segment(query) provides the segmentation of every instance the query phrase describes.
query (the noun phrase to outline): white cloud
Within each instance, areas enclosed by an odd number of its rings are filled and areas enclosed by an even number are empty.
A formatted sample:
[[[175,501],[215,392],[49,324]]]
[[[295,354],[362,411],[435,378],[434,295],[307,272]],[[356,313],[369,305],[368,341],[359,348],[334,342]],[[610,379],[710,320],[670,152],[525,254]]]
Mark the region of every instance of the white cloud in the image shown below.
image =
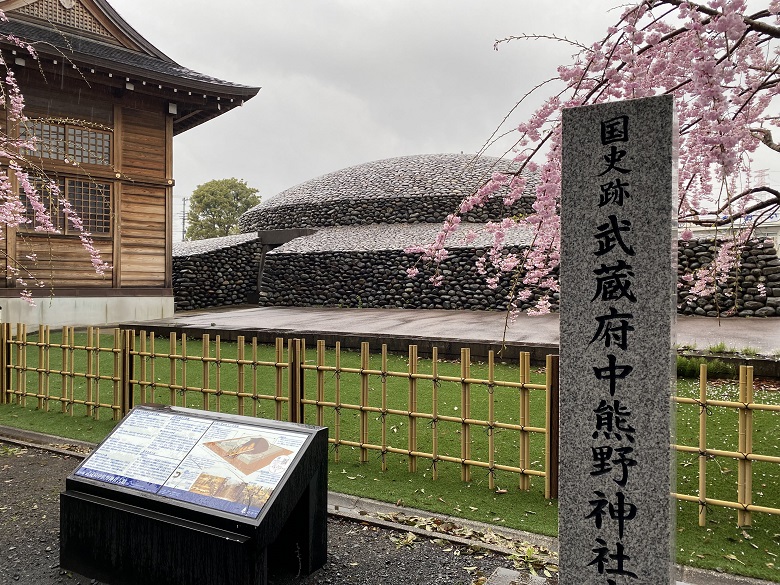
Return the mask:
[[[242,107],[175,138],[176,214],[180,214],[180,201],[203,181],[232,176],[245,179],[265,197],[320,174],[381,158],[431,152],[474,152],[480,147],[516,100],[534,85],[555,74],[555,67],[574,51],[563,43],[518,41],[493,51],[494,39],[530,32],[553,33],[593,42],[616,16],[607,14],[608,2],[525,0],[225,0],[217,5],[208,0],[110,0],[115,9],[155,46],[186,67],[227,80],[263,87],[259,94]],[[533,100],[519,115],[529,114]]]

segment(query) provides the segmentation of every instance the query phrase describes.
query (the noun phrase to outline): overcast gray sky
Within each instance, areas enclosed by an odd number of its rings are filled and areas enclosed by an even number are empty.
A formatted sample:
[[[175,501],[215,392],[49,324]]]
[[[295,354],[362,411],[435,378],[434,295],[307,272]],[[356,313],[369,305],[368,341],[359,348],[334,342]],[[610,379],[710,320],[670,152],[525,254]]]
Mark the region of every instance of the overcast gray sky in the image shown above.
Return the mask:
[[[574,51],[569,47],[556,42],[514,42],[494,52],[493,40],[520,33],[553,33],[591,42],[599,38],[618,15],[606,12],[615,2],[523,0],[220,0],[110,0],[115,9],[142,35],[181,65],[223,79],[263,88],[257,96],[241,107],[175,138],[174,148],[176,215],[174,239],[181,239],[181,202],[197,185],[212,179],[235,177],[247,180],[264,198],[311,178],[352,165],[384,158],[424,153],[476,152],[517,99],[535,84],[555,75],[555,67]]]

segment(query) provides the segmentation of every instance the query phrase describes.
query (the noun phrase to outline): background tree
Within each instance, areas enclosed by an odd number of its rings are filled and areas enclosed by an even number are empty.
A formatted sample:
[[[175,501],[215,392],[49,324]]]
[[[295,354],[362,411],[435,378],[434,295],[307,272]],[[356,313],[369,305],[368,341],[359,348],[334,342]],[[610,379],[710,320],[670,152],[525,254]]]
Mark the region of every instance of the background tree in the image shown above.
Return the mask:
[[[495,42],[497,47],[510,40],[551,40],[569,44],[577,51],[571,63],[558,68],[557,80],[564,88],[546,100],[530,119],[514,127],[520,132],[512,150],[519,169],[514,175],[495,173],[448,218],[435,243],[420,251],[422,261],[438,264],[446,258],[446,237],[458,228],[460,215],[496,196],[511,204],[523,195],[529,171],[538,175],[533,214],[523,218],[508,218],[487,228],[495,237],[494,247],[478,269],[488,276],[487,286],[495,285],[495,273],[514,273],[513,307],[530,297],[530,285],[557,291],[558,281],[550,273],[558,265],[560,248],[561,108],[666,94],[674,94],[680,132],[678,214],[684,240],[693,236],[688,226],[706,226],[718,230],[717,237],[725,242],[714,265],[686,276],[694,294],[712,294],[718,285],[724,286],[739,257],[739,247],[760,223],[779,211],[780,193],[766,184],[757,184],[751,173],[752,154],[759,148],[780,152],[771,132],[779,121],[774,100],[780,88],[780,65],[777,42],[780,37],[780,0],[764,1],[762,8],[748,12],[746,0],[710,0],[700,3],[677,0],[647,0],[628,6],[599,43],[583,44],[553,35],[522,35]],[[525,223],[533,232],[533,244],[521,258],[506,252],[503,245],[506,229]],[[539,313],[549,309],[549,297],[543,297],[537,306]],[[486,145],[507,133],[500,127]],[[530,90],[521,101],[548,84],[544,83]]]
[[[238,233],[238,220],[241,214],[260,203],[260,198],[256,194],[258,190],[248,186],[244,180],[229,178],[209,181],[196,187],[191,196],[190,203],[190,208],[187,214],[188,227],[186,233],[186,240],[197,240],[225,236]]]

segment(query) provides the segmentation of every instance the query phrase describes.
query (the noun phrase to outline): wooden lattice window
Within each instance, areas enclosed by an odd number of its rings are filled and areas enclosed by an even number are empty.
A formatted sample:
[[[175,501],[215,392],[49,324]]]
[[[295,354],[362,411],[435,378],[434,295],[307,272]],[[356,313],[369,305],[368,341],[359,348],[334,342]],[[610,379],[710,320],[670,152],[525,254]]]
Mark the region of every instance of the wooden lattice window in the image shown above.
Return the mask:
[[[18,12],[48,21],[54,24],[68,26],[102,36],[111,38],[110,32],[79,2],[62,2],[58,0],[40,0],[19,8]]]
[[[59,195],[50,187],[51,180],[31,179],[31,183],[35,186],[42,204],[48,210],[52,224],[61,234],[76,234],[80,233],[65,216],[62,205],[59,200],[64,196],[81,220],[85,231],[95,235],[111,235],[111,183],[91,181],[74,178],[59,178],[54,180],[59,190]],[[22,194],[26,209],[26,216],[30,223],[24,224],[23,229],[34,230],[36,226],[34,209],[26,196]]]
[[[111,133],[98,131],[77,127],[67,126],[67,146],[68,156],[78,163],[83,163],[101,165],[110,165],[111,161]]]
[[[66,181],[66,190],[68,199],[82,221],[86,231],[95,234],[111,234],[111,184],[71,179]],[[66,231],[72,228],[68,226]]]
[[[24,139],[33,136],[37,139],[35,151],[25,149],[21,152],[27,157],[54,160],[60,160],[70,163],[87,164],[107,166],[111,166],[111,133],[106,131],[98,130],[70,124],[53,123],[49,120],[43,119],[34,120],[30,119],[20,127],[20,137]]]

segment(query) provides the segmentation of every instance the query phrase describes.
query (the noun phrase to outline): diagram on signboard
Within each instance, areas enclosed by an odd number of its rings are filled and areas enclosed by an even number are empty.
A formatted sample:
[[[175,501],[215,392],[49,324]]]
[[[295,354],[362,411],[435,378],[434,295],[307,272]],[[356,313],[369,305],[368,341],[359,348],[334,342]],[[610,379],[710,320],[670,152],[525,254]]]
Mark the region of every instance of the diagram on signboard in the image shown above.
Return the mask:
[[[246,475],[251,474],[269,465],[278,457],[290,455],[292,451],[271,443],[263,437],[255,436],[250,436],[204,443],[204,446],[210,449],[223,459]]]
[[[160,495],[234,512],[244,515],[255,516],[272,495],[274,490],[303,444],[305,436],[294,432],[261,430],[249,426],[214,422],[182,461],[160,491]]]

